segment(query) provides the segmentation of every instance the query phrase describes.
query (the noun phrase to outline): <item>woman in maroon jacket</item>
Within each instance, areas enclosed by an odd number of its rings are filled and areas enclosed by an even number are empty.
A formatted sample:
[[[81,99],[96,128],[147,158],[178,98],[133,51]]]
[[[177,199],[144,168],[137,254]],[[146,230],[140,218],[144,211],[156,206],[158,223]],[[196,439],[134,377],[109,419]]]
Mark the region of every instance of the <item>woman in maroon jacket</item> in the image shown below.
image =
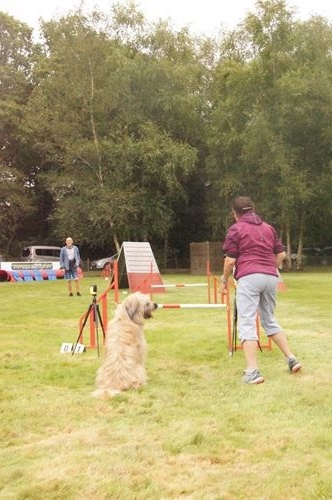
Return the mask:
[[[246,360],[246,369],[244,373],[243,382],[250,384],[256,384],[264,382],[264,378],[259,371],[257,361],[257,354],[258,340],[256,324],[257,313],[259,313],[262,326],[267,334],[281,350],[285,356],[291,373],[296,373],[301,369],[301,365],[292,354],[285,334],[277,322],[274,314],[276,303],[276,294],[278,279],[278,269],[285,257],[284,248],[273,227],[263,221],[259,215],[255,213],[252,201],[249,197],[240,196],[235,199],[233,205],[233,212],[236,222],[228,230],[223,248],[225,254],[223,273],[221,280],[221,292],[224,293],[229,275],[233,272],[236,283],[236,301],[237,305],[239,334]]]

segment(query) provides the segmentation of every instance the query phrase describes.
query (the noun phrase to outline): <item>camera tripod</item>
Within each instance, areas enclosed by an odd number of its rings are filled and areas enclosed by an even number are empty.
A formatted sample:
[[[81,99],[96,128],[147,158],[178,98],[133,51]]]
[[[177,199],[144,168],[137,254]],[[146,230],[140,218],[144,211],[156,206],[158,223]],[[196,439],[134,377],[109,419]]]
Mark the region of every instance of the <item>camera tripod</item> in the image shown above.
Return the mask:
[[[101,326],[103,334],[103,339],[105,339],[105,332],[100,312],[96,297],[97,294],[95,289],[92,294],[93,298],[92,297],[92,302],[89,307],[86,313],[78,336],[75,344],[73,348],[72,355],[73,356],[76,350],[77,345],[82,334],[87,321],[89,317],[92,311],[92,315],[95,328],[97,344],[97,352],[99,358],[99,340],[98,323],[98,319]]]

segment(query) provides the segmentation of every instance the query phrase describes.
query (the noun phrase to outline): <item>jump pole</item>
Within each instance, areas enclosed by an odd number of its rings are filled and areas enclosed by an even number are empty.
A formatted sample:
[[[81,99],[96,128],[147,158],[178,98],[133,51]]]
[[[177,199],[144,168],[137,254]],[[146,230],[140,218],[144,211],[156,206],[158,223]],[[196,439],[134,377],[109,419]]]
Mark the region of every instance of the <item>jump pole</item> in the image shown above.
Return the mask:
[[[180,288],[185,287],[197,287],[202,286],[206,287],[208,285],[205,283],[191,283],[189,284],[164,284],[162,285],[158,284],[154,285],[150,285],[152,289],[153,288],[165,288],[176,287]]]
[[[182,304],[158,304],[158,308],[162,309],[181,309],[179,308],[190,309],[203,308],[212,309],[216,309],[227,308],[226,304],[216,304],[192,303],[184,304],[180,303]]]
[[[211,304],[211,278],[213,283],[213,287],[214,303],[216,304],[218,301],[218,279],[212,275],[210,268],[210,262],[211,261],[207,260],[206,265],[206,273],[207,283],[190,283],[168,284],[149,284],[145,283],[146,287],[144,288],[144,292],[148,294],[148,286],[150,289],[150,295],[153,299],[153,288],[174,288],[197,287],[207,287],[208,295],[208,303]],[[150,273],[152,274],[152,264]],[[150,281],[152,282],[152,278]]]

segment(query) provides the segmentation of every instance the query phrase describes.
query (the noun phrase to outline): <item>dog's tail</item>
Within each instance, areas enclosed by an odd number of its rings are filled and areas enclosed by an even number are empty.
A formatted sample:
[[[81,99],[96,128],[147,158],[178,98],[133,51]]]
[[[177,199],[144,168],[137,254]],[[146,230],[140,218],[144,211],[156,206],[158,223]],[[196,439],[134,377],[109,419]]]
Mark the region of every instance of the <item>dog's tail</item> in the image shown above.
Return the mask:
[[[97,389],[92,393],[92,397],[103,400],[107,400],[121,393],[121,391],[120,390],[112,389]]]

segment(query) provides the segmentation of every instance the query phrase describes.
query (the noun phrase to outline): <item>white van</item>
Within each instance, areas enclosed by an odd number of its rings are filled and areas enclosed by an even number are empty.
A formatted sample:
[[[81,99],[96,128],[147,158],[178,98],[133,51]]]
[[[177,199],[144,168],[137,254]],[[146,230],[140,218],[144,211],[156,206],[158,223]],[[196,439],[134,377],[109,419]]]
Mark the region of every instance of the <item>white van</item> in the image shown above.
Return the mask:
[[[23,248],[21,254],[21,260],[29,262],[59,262],[61,247],[53,246],[43,246],[33,245],[29,246]]]

